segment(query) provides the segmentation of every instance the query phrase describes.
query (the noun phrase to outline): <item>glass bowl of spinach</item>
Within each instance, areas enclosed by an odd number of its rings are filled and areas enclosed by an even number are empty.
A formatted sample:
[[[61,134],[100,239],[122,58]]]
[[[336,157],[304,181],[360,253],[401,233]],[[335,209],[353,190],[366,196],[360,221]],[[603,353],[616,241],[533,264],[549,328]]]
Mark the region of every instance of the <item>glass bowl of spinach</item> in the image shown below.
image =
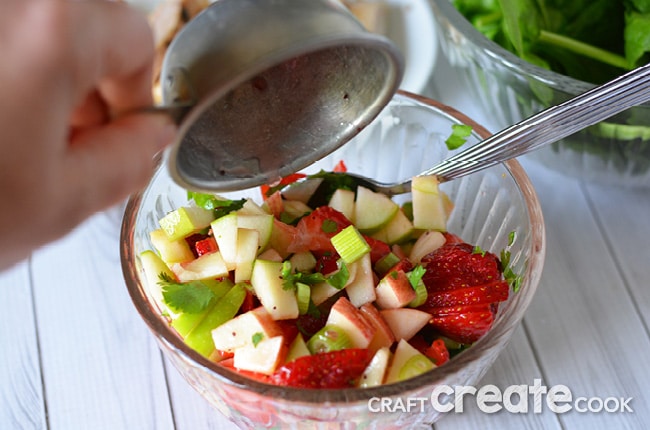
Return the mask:
[[[627,71],[650,61],[650,0],[431,0],[439,31],[442,51],[473,98],[498,127],[504,128],[548,107],[559,103]],[[626,111],[530,155],[551,168],[589,181],[630,186],[650,187],[650,103]]]

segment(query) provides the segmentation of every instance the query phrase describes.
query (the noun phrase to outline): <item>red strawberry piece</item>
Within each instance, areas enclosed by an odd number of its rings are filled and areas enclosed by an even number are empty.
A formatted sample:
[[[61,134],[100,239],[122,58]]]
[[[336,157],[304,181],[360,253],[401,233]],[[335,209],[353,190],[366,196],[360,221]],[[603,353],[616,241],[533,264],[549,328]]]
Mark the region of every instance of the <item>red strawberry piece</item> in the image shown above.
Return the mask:
[[[242,375],[261,382],[267,383],[271,383],[270,376],[261,373],[238,369],[234,367],[234,358],[227,358],[218,362],[218,364],[222,366],[238,373]]]
[[[281,215],[284,210],[284,204],[281,193],[277,191],[272,194],[266,199],[266,203],[267,207],[276,219],[280,219]]]
[[[450,360],[450,355],[448,350],[443,340],[441,339],[435,339],[431,344],[425,351],[424,354],[431,359],[432,359],[436,366],[440,366]]]
[[[372,358],[368,349],[344,349],[300,357],[280,367],[270,378],[273,384],[302,388],[327,389],[334,389],[355,387],[360,377]]]
[[[340,160],[334,167],[331,171],[339,173],[343,173],[347,172],[347,167],[344,162],[343,160]]]
[[[440,307],[447,307],[463,305],[482,304],[487,304],[504,301],[508,298],[509,290],[509,284],[504,280],[496,280],[485,284],[474,286],[461,287],[455,289],[429,292],[427,299],[423,307],[429,308]]]
[[[494,320],[494,315],[489,305],[483,305],[483,309],[460,313],[440,316],[432,316],[430,323],[440,334],[460,343],[466,344],[470,344],[481,338],[490,328]]]
[[[421,262],[428,269],[422,278],[429,291],[441,291],[460,287],[480,285],[502,279],[499,261],[495,255],[488,252],[483,253],[475,252],[472,245],[465,243],[446,244],[424,257]]]
[[[325,275],[332,273],[339,269],[337,262],[340,257],[337,252],[329,251],[324,252],[315,252],[313,253],[316,259],[316,265],[314,270]]]
[[[371,262],[373,265],[379,260],[383,257],[391,252],[390,246],[381,240],[375,239],[369,236],[364,235],[363,237],[371,248],[370,252]]]
[[[306,177],[306,175],[301,173],[294,173],[288,175],[284,177],[277,183],[270,185],[261,185],[260,189],[262,196],[265,201],[269,196],[269,192],[271,191],[271,187],[279,187],[288,185]]]
[[[345,228],[352,224],[342,213],[328,206],[320,206],[309,214],[300,219],[296,227],[296,239],[288,248],[288,252],[317,251],[329,251],[334,252],[335,250],[331,242],[331,237]]]
[[[203,255],[208,254],[214,252],[218,250],[218,246],[214,237],[210,236],[202,240],[198,240],[195,244],[196,255],[199,257]]]
[[[209,237],[207,234],[197,233],[195,233],[185,238],[185,240],[193,254],[196,259],[200,255],[197,255],[196,248],[196,243]]]

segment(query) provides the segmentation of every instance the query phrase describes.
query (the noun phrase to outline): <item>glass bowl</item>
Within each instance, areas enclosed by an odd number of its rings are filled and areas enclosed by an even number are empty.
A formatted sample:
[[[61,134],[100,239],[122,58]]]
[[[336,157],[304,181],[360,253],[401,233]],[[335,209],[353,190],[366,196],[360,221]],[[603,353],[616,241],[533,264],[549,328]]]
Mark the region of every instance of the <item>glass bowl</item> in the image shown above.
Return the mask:
[[[592,84],[550,71],[525,61],[490,40],[477,30],[454,6],[450,0],[431,0],[438,29],[442,52],[454,69],[455,74],[484,113],[500,128],[504,128],[546,108],[558,104],[591,88]],[[644,104],[628,110],[553,144],[532,153],[530,157],[557,171],[589,181],[623,186],[650,187],[650,104]]]
[[[410,428],[435,421],[443,414],[427,403],[421,413],[377,412],[368,405],[372,398],[429,398],[435,386],[475,385],[507,344],[529,305],[540,279],[545,251],[545,230],[539,202],[526,174],[515,160],[477,173],[442,185],[455,204],[448,226],[450,232],[457,234],[467,241],[497,254],[508,245],[512,231],[516,238],[510,250],[514,272],[522,276],[521,289],[500,305],[493,328],[475,344],[435,370],[399,383],[366,389],[310,390],[267,385],[239,375],[208,360],[186,346],[159,314],[155,305],[149,299],[142,276],[139,256],[142,251],[152,248],[148,233],[156,228],[158,219],[175,208],[187,203],[186,192],[171,180],[164,165],[160,166],[146,189],[131,198],[126,208],[121,233],[121,260],[127,288],[135,307],[152,332],[165,356],[205,399],[241,428],[340,429],[393,429]],[[467,144],[473,144],[490,134],[485,129],[460,113],[435,101],[400,91],[375,120],[356,137],[337,151],[305,170],[313,173],[322,168],[330,170],[343,159],[349,171],[368,175],[384,181],[399,180],[413,176],[449,154],[444,140],[450,135],[452,124],[468,124],[474,128]],[[259,198],[260,192],[256,189],[228,195],[228,197],[251,196]]]

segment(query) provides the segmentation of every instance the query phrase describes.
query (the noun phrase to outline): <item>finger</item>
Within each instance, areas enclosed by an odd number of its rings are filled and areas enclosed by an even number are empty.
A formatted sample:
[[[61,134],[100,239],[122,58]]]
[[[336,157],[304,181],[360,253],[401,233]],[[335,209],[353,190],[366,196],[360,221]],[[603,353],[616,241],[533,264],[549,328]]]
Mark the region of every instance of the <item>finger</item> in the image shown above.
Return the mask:
[[[114,204],[146,185],[153,169],[155,155],[173,140],[177,128],[168,116],[160,114],[136,114],[123,117],[95,130],[87,129],[77,134],[69,149],[65,162],[64,188],[70,189],[74,196],[65,196],[75,199],[75,207],[68,209],[86,216]]]
[[[112,110],[118,113],[151,104],[151,71],[154,55],[152,32],[144,15],[124,3],[101,2],[68,2],[68,13],[69,33],[74,37],[73,46],[74,50],[73,55],[76,60],[77,76],[82,77],[82,91],[90,91],[97,85],[101,95]],[[80,102],[86,94],[79,94]]]
[[[110,119],[108,109],[104,100],[98,91],[91,91],[86,97],[83,102],[74,109],[71,115],[70,122],[70,127],[77,128],[97,126],[105,123]]]

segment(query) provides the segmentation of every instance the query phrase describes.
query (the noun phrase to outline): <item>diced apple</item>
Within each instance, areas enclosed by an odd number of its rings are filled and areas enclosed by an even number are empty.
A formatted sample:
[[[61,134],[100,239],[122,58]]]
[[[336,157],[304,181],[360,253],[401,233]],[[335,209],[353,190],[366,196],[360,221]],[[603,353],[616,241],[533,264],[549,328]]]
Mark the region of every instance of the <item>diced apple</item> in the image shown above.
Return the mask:
[[[372,340],[368,347],[372,351],[376,351],[384,347],[390,348],[396,340],[395,335],[388,324],[374,304],[369,303],[360,307],[360,310],[366,319],[376,330]]]
[[[371,259],[370,254],[365,254],[362,258],[348,266],[354,266],[354,278],[345,288],[350,302],[356,307],[360,307],[365,304],[375,301],[376,295]]]
[[[246,215],[266,215],[270,213],[265,210],[254,201],[251,199],[247,199],[244,204],[242,208],[236,213]]]
[[[297,272],[306,272],[312,270],[316,267],[317,261],[313,254],[307,250],[303,252],[295,253],[289,259],[292,268]]]
[[[286,350],[283,335],[270,338],[264,338],[255,345],[249,344],[235,350],[233,364],[235,368],[242,370],[250,371],[268,375],[272,374],[283,360]]]
[[[304,339],[300,333],[294,338],[294,339],[289,347],[285,360],[286,363],[290,362],[300,357],[310,355],[310,352]]]
[[[213,304],[203,311],[199,313],[182,313],[172,320],[171,325],[181,336],[185,338],[189,335],[198,327],[202,320],[206,318],[212,311],[217,302],[232,288],[233,284],[228,278],[221,280],[202,280],[203,284],[210,288],[214,295]]]
[[[439,188],[439,182],[436,176],[431,175],[429,176],[416,176],[412,180],[413,224],[415,228],[427,230],[431,230],[446,231],[447,217],[447,212],[445,202]]]
[[[251,278],[251,283],[257,296],[262,304],[275,320],[291,319],[299,317],[299,310],[297,300],[294,291],[284,288],[281,274],[283,263],[274,261],[264,260],[258,258],[253,265],[253,270]]]
[[[150,232],[150,239],[153,246],[166,264],[170,264],[182,262],[187,262],[195,258],[187,242],[184,238],[176,240],[170,240],[165,232],[161,229],[157,229]]]
[[[221,255],[229,270],[235,269],[238,250],[238,243],[237,239],[238,231],[238,216],[236,212],[231,212],[231,213],[216,219],[211,224],[212,233],[217,243]]]
[[[356,227],[362,232],[367,234],[371,234],[385,227],[392,219],[399,209],[398,205],[386,195],[378,193],[364,187],[357,187],[354,217]]]
[[[296,200],[284,200],[284,209],[283,220],[287,220],[287,222],[291,222],[297,219],[301,218],[308,213],[312,212],[312,209],[304,203],[300,201]]]
[[[331,297],[335,295],[341,291],[340,289],[336,288],[327,282],[323,281],[315,284],[311,287],[311,299],[313,303],[317,306],[321,304]]]
[[[140,261],[144,274],[146,289],[147,293],[158,307],[161,312],[167,312],[174,316],[174,313],[168,309],[164,302],[162,291],[162,287],[159,283],[161,274],[167,275],[170,279],[174,279],[177,277],[174,273],[156,253],[150,250],[145,250],[140,255]]]
[[[409,340],[424,327],[426,326],[431,319],[431,314],[414,308],[398,308],[394,309],[389,309],[381,310],[380,313],[394,335],[396,340]]]
[[[294,183],[290,186],[283,190],[283,195],[285,199],[289,200],[293,200],[300,201],[307,204],[310,199],[323,180],[322,178],[310,178],[303,181]]]
[[[389,367],[385,380],[385,384],[394,383],[415,376],[418,374],[423,373],[436,367],[428,358],[412,346],[406,340],[401,340],[398,344]]]
[[[224,296],[219,299],[210,312],[184,340],[187,345],[206,357],[210,357],[213,353],[215,349],[212,333],[213,330],[228,321],[234,318],[243,303],[247,293],[245,287],[241,284],[235,284]]]
[[[274,218],[273,221],[273,225],[269,242],[267,246],[276,250],[280,254],[283,259],[287,258],[290,254],[288,250],[289,245],[296,239],[297,232],[296,227],[287,224]]]
[[[180,282],[186,282],[196,280],[211,279],[223,277],[229,275],[229,271],[219,251],[205,254],[198,258],[187,263],[175,263],[170,267]]]
[[[252,345],[254,342],[254,336],[259,333],[264,338],[270,338],[282,335],[282,330],[264,307],[259,307],[242,314],[241,314],[217,327],[212,332],[212,336],[216,349],[223,351],[231,352],[246,345]]]
[[[417,295],[410,282],[405,272],[401,270],[392,270],[387,273],[379,282],[376,288],[376,293],[377,297],[376,301],[378,308],[385,309],[400,308],[409,304]]]
[[[176,240],[181,239],[208,227],[214,218],[213,212],[196,206],[189,206],[185,207],[181,207],[169,213],[159,220],[159,224],[170,240]]]
[[[422,258],[437,249],[444,244],[446,240],[443,234],[438,231],[426,231],[417,239],[410,251],[409,258],[414,264],[419,264]]]
[[[343,330],[348,336],[352,344],[352,348],[367,348],[372,340],[376,330],[365,318],[359,309],[352,305],[347,298],[341,297],[335,302],[330,311],[326,324],[335,326]]]
[[[383,228],[374,234],[373,237],[392,245],[402,243],[411,239],[414,231],[414,227],[412,222],[404,213],[400,208],[391,221]]]
[[[334,209],[344,214],[351,222],[355,222],[354,218],[355,212],[355,195],[354,191],[339,188],[333,193],[328,205]]]
[[[256,230],[242,229],[238,229],[237,238],[237,254],[235,264],[234,276],[235,282],[239,282],[250,281],[252,274],[253,265],[257,255],[259,244],[259,232]]]
[[[273,226],[274,217],[270,214],[262,215],[242,215],[238,214],[237,219],[237,224],[239,228],[245,228],[259,231],[259,242],[260,250],[264,250],[269,242]]]
[[[382,384],[388,368],[389,362],[391,358],[391,353],[389,347],[383,347],[376,351],[373,357],[360,378],[359,383],[359,388],[365,388],[378,386]]]

